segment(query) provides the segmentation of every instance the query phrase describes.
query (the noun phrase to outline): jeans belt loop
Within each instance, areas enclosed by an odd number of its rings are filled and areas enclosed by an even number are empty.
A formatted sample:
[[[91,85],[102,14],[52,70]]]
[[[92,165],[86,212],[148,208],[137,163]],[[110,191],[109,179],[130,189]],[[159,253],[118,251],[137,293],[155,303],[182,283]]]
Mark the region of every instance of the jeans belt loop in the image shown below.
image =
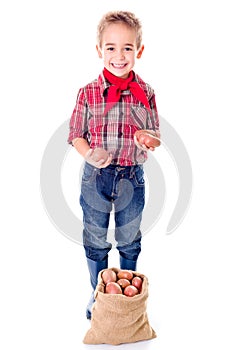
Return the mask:
[[[130,172],[130,178],[134,178],[133,177],[135,173],[135,166],[132,166]]]

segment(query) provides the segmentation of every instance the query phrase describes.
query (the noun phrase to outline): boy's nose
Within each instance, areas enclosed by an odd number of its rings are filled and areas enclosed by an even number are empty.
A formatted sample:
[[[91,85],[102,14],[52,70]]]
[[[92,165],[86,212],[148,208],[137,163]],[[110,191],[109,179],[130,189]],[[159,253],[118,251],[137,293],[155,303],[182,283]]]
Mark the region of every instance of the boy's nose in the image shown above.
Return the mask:
[[[118,51],[116,55],[117,58],[120,59],[124,59],[125,58],[124,53],[123,51]]]

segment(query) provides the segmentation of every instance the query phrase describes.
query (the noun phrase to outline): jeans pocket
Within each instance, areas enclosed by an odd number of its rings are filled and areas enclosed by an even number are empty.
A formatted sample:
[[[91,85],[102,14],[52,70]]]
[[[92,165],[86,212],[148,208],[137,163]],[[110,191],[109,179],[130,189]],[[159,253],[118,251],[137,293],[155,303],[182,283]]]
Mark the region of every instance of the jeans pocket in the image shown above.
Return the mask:
[[[95,179],[96,173],[97,168],[96,168],[91,165],[87,163],[85,163],[85,164],[82,177],[82,182],[85,183],[90,183]]]
[[[145,184],[144,176],[144,172],[142,167],[139,167],[135,170],[134,175],[134,179],[137,186],[139,186],[143,187]]]

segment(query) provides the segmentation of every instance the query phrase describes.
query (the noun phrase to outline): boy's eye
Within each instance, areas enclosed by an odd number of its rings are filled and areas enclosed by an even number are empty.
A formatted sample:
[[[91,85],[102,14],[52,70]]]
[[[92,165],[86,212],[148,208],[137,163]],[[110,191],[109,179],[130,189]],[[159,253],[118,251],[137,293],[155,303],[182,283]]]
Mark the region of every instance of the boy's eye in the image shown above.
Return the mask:
[[[112,47],[108,47],[107,50],[112,51],[115,49]]]
[[[132,51],[132,48],[130,47],[126,47],[125,50],[128,51]]]

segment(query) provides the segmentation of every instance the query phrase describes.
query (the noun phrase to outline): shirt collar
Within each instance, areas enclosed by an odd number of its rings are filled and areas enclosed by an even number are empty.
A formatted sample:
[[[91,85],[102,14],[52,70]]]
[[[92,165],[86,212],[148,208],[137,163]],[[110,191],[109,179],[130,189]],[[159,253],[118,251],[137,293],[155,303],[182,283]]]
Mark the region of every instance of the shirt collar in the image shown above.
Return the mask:
[[[111,84],[107,81],[103,74],[103,72],[99,75],[98,79],[98,83],[100,90],[101,95],[104,95],[104,91],[109,87],[110,87]]]

